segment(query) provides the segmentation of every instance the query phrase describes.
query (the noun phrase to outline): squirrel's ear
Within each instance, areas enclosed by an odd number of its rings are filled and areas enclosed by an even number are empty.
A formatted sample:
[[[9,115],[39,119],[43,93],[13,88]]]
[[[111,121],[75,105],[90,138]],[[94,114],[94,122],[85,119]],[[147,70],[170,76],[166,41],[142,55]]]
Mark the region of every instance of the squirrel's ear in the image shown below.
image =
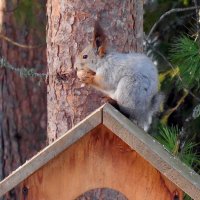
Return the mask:
[[[98,55],[101,57],[103,57],[105,55],[106,51],[106,37],[103,30],[99,24],[98,22],[95,22],[94,30],[93,41],[93,47]]]

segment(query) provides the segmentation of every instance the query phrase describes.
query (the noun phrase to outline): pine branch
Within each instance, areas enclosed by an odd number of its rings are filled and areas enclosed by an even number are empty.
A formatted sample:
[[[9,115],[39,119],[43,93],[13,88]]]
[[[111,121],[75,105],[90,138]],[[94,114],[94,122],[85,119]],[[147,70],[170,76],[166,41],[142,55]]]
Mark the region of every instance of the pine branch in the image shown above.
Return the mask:
[[[0,34],[0,38],[12,44],[21,48],[33,49],[38,48],[43,46],[45,44],[36,45],[34,46],[21,44],[17,42],[16,42],[2,34]]]
[[[167,63],[167,65],[171,67],[171,68],[175,73],[172,74],[176,74],[178,78],[182,84],[182,86],[183,90],[189,94],[195,99],[199,102],[200,102],[200,98],[198,97],[183,84],[183,81],[180,75],[179,74],[178,72],[177,74],[177,68],[173,66],[171,62],[159,51],[147,40],[145,36],[144,35],[144,39],[148,46],[157,54]]]
[[[170,55],[172,62],[178,66],[179,68],[180,75],[182,79],[181,81],[182,81],[183,86],[188,88],[189,89],[200,89],[200,67],[199,69],[200,62],[200,58],[199,53],[200,47],[198,43],[185,36],[180,37],[182,38],[177,39],[173,45],[172,44],[172,48],[170,51]]]
[[[159,135],[156,136],[156,138],[160,143],[164,145],[166,149],[172,153],[173,155],[178,157],[187,165],[191,167],[195,170],[198,170],[198,168],[200,165],[200,155],[195,151],[197,146],[198,146],[198,143],[194,143],[191,139],[187,140],[184,141],[184,145],[182,146],[180,146],[180,138],[181,130],[180,130],[176,127],[161,126],[159,130]]]
[[[199,6],[196,7],[195,5],[194,7],[182,8],[175,8],[170,10],[166,12],[162,15],[161,16],[158,21],[156,21],[154,25],[152,27],[147,37],[147,40],[149,40],[152,34],[155,30],[160,22],[166,17],[172,14],[173,13],[182,12],[194,10],[198,8],[200,8]]]
[[[177,110],[184,101],[188,94],[187,90],[186,92],[185,90],[184,93],[180,99],[178,101],[176,105],[177,106],[175,106],[172,108],[171,108],[165,112],[165,113],[161,120],[163,122],[161,123],[167,124],[167,122],[169,118],[172,114],[173,113]]]
[[[5,68],[10,70],[13,71],[18,74],[22,77],[31,77],[46,78],[47,74],[43,73],[39,73],[35,72],[35,69],[33,68],[28,69],[26,68],[17,68],[12,65],[4,58],[0,58],[0,68]]]

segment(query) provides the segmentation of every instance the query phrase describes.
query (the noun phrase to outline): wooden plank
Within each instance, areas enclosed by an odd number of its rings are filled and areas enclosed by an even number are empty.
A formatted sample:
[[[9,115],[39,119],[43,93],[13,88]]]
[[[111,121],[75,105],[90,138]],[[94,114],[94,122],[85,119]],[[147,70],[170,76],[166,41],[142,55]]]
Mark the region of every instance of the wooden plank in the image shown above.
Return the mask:
[[[102,122],[102,106],[90,115],[84,120],[80,123],[78,124],[50,145],[45,148],[31,159],[24,164],[11,174],[2,181],[0,183],[0,196],[4,195],[7,192],[17,185],[31,174],[37,170],[68,147],[83,136],[88,132],[90,131]]]
[[[183,199],[182,193],[174,184],[170,182],[164,177],[151,165],[119,138],[108,129],[101,124],[72,145],[25,180],[22,184],[22,188],[26,188],[26,192],[22,193],[20,199],[33,200],[73,200],[82,194],[96,188],[111,188],[122,193],[128,200],[172,200],[176,193],[179,197],[179,200]],[[107,197],[101,197],[103,200],[109,198]]]
[[[191,169],[184,164],[178,159],[167,152],[159,143],[148,134],[144,132],[144,131],[140,129],[124,116],[110,105],[108,103],[103,109],[103,124],[107,127],[118,136],[132,148],[136,150],[140,155],[150,163],[170,180],[174,183],[195,200],[200,200],[200,176]]]

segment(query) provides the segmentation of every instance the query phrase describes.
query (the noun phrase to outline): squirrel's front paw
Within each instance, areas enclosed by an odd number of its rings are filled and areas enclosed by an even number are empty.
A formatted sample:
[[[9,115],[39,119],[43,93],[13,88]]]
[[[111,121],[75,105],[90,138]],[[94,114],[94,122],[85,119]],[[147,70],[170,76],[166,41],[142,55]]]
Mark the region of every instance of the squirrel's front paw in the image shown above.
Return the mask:
[[[88,71],[82,70],[80,71],[78,71],[77,74],[79,78],[81,81],[82,82],[86,84],[92,84],[95,76],[95,73],[92,71],[90,71],[86,70]]]
[[[94,80],[95,74],[94,72],[90,71],[89,71],[85,74],[86,75],[82,77],[82,82],[86,84],[92,84]]]

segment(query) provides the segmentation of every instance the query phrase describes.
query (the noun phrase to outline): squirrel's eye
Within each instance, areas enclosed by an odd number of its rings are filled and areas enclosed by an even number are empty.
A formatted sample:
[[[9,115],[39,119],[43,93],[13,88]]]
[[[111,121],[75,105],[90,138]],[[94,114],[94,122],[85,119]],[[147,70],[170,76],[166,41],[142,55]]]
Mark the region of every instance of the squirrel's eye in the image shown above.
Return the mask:
[[[87,59],[88,55],[83,55],[83,59]]]

